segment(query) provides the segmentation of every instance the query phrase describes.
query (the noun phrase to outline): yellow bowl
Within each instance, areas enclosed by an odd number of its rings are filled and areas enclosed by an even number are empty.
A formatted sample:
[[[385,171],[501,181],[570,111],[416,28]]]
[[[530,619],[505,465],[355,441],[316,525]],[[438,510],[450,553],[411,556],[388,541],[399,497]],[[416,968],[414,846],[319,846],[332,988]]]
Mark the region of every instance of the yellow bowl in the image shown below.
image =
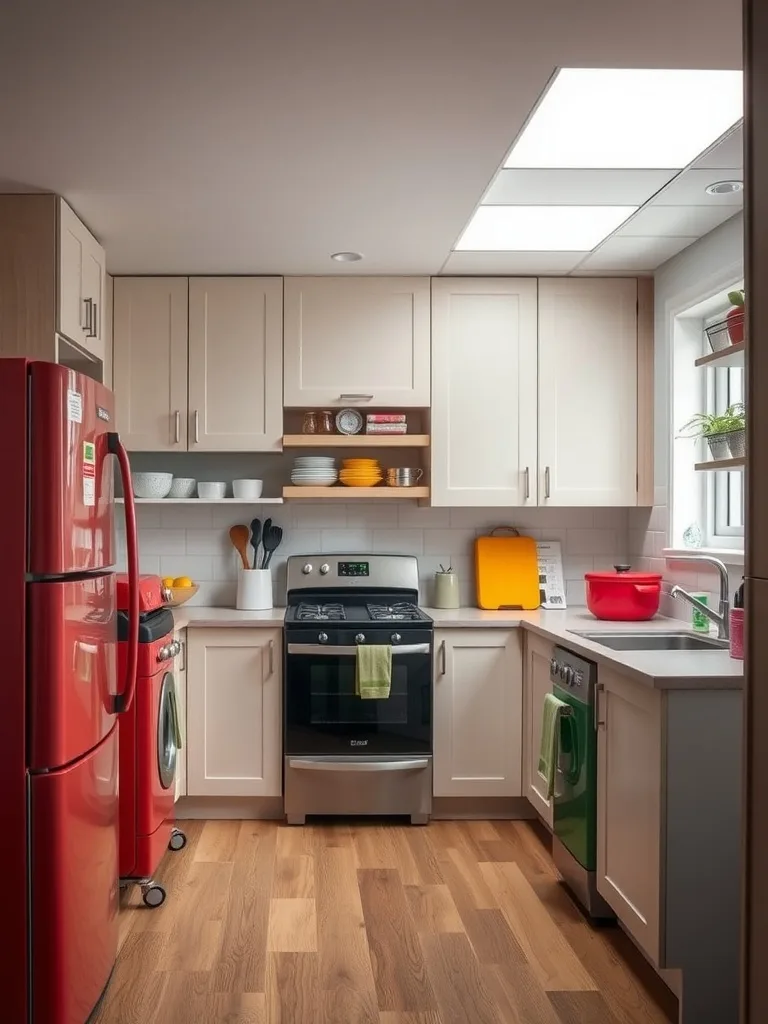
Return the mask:
[[[171,587],[167,588],[172,597],[167,601],[167,605],[171,607],[176,607],[181,605],[190,600],[198,592],[199,586],[195,584],[190,587]]]

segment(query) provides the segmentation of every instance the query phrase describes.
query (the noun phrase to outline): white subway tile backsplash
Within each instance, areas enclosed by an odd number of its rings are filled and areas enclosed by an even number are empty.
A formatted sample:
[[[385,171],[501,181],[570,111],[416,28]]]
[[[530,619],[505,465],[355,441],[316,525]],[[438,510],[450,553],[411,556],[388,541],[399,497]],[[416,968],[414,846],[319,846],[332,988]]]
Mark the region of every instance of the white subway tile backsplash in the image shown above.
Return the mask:
[[[566,601],[569,606],[582,606],[586,604],[585,580],[566,580]]]
[[[144,507],[140,508],[140,544],[143,571],[171,575],[189,575],[201,586],[194,604],[233,604],[239,559],[229,543],[228,530],[231,525],[269,517],[284,529],[283,542],[271,562],[276,603],[284,603],[287,557],[291,554],[365,552],[414,554],[418,559],[422,602],[431,602],[434,574],[440,565],[451,564],[459,578],[462,603],[473,605],[476,601],[474,574],[474,539],[479,534],[488,533],[495,525],[517,525],[523,532],[541,539],[560,540],[564,561],[564,574],[569,584],[568,597],[570,604],[583,604],[583,573],[595,568],[610,569],[614,563],[627,560],[626,551],[639,543],[642,548],[644,531],[636,529],[630,542],[628,527],[630,516],[627,509],[587,509],[421,508],[406,500],[399,502],[356,502],[344,503],[297,502],[282,506],[236,506],[228,505]],[[124,532],[118,532],[117,539],[124,565]]]

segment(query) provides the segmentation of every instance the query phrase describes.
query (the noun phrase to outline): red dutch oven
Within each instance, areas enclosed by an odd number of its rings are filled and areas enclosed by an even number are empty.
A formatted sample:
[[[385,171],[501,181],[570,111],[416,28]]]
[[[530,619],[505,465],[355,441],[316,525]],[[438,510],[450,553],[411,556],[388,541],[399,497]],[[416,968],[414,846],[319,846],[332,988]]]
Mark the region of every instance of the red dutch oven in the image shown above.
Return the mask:
[[[662,576],[658,573],[631,572],[629,565],[615,565],[615,572],[593,572],[585,574],[587,606],[592,614],[599,619],[618,621],[638,621],[651,619],[659,610]]]

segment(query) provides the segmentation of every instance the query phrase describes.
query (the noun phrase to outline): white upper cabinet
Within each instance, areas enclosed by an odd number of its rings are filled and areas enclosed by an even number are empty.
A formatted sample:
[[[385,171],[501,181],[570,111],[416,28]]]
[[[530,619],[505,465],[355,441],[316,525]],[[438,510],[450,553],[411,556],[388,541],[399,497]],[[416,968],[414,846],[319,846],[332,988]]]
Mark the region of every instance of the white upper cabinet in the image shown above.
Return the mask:
[[[189,450],[280,450],[283,432],[281,391],[282,371],[282,278],[213,277],[189,279]]]
[[[59,200],[59,256],[58,309],[57,322],[59,333],[80,345],[102,361],[105,355],[105,321],[106,275],[104,250],[91,233],[64,201]]]
[[[548,278],[539,280],[539,503],[545,505],[623,506],[637,504],[638,451],[637,446],[637,281],[633,279]]]
[[[184,277],[115,277],[113,285],[113,370],[117,425],[123,442],[130,451],[187,450],[187,343],[188,279]]]
[[[537,284],[535,279],[439,278],[432,282],[432,468],[431,491],[433,505],[506,506],[537,505]]]
[[[428,278],[406,277],[338,277],[285,278],[284,393],[286,407],[346,406],[379,407],[425,407],[430,405],[430,282]]]

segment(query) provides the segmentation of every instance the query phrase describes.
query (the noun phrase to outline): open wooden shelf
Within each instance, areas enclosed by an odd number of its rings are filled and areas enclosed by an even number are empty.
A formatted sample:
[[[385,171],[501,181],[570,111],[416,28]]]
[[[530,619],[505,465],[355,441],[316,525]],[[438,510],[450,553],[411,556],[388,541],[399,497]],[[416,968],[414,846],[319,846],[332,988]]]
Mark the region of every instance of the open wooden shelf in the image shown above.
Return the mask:
[[[257,499],[240,499],[234,498],[212,499],[190,498],[143,498],[135,497],[133,501],[137,504],[180,505],[203,505],[214,504],[219,505],[223,504],[244,505],[283,504],[283,497],[261,497]],[[114,503],[123,504],[125,499],[117,496]]]
[[[317,434],[289,434],[283,436],[283,447],[288,448],[361,448],[416,447],[429,447],[431,437],[427,434],[359,434],[355,435]]]
[[[363,498],[378,499],[423,499],[429,497],[429,486],[399,487],[376,486],[370,487],[346,487],[342,485],[334,485],[329,487],[317,486],[287,486],[283,488],[283,499],[326,499],[347,500]]]
[[[723,471],[743,469],[746,465],[746,458],[743,457],[725,459],[713,460],[695,464],[695,470],[700,471]]]
[[[727,349],[710,353],[697,359],[694,364],[698,367],[703,366],[710,366],[715,368],[728,367],[743,367],[744,365],[746,342],[731,344]]]

